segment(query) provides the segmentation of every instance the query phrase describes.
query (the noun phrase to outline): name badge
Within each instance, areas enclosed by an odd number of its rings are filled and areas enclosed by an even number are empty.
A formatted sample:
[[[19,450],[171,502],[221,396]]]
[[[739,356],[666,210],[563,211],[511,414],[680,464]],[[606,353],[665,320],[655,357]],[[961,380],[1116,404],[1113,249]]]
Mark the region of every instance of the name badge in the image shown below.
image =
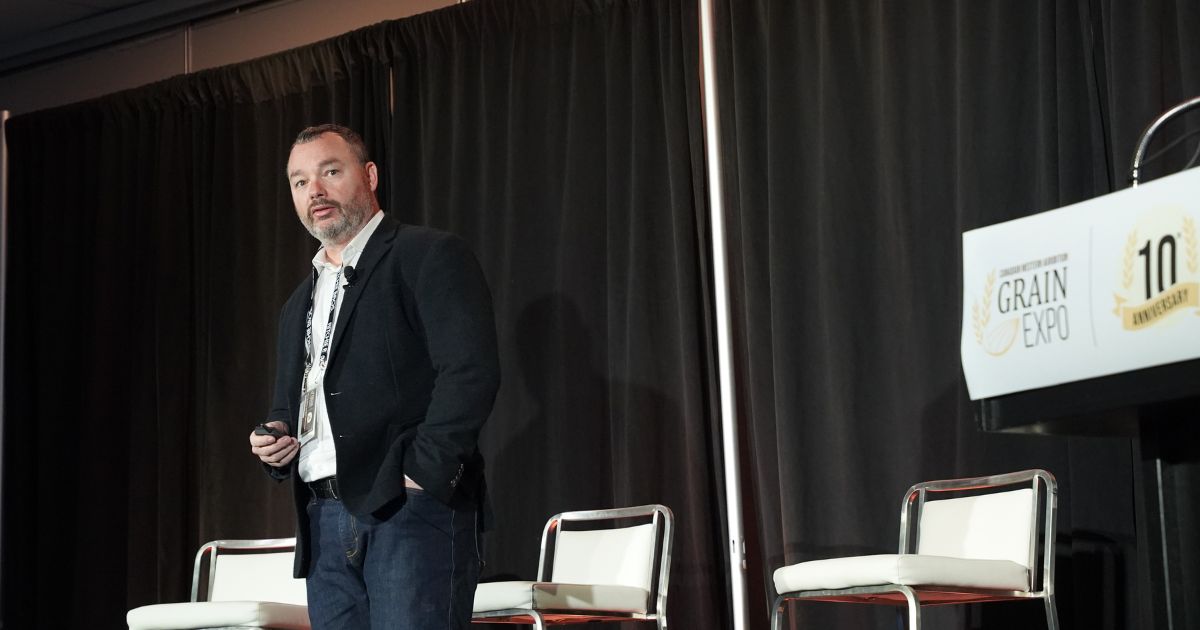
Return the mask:
[[[316,428],[315,417],[316,395],[317,391],[316,388],[307,388],[304,395],[304,400],[302,408],[302,416],[300,432],[300,441],[302,445],[315,437]]]

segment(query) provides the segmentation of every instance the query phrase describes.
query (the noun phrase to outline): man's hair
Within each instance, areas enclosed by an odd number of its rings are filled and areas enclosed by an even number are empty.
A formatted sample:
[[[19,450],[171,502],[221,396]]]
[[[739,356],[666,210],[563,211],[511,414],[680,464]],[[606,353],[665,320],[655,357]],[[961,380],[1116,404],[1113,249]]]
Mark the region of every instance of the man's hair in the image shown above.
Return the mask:
[[[326,133],[330,133],[340,136],[349,144],[360,163],[365,164],[370,161],[366,145],[360,135],[350,128],[338,124],[328,123],[305,128],[299,133],[293,143],[292,147],[309,142]]]

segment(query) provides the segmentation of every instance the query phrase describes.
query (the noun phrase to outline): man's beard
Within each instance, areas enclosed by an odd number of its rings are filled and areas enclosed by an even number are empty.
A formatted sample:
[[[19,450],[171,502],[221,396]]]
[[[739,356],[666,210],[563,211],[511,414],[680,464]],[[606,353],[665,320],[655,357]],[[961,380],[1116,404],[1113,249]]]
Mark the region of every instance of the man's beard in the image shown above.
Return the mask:
[[[343,243],[349,240],[367,221],[371,213],[371,202],[364,194],[345,204],[329,199],[325,199],[311,205],[325,205],[334,207],[336,211],[332,219],[324,222],[318,227],[312,215],[311,206],[306,216],[305,227],[312,236],[326,245]]]

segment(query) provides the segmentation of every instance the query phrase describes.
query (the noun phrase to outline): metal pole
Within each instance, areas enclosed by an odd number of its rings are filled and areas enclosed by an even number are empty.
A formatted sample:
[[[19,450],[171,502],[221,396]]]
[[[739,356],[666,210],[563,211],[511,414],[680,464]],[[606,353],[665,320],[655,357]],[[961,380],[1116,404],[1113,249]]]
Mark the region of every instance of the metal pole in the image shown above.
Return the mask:
[[[1174,630],[1174,619],[1172,607],[1172,587],[1169,554],[1169,543],[1167,532],[1165,503],[1163,487],[1164,483],[1163,476],[1163,461],[1161,457],[1155,457],[1155,479],[1157,494],[1157,502],[1159,526],[1159,531],[1161,542],[1162,567],[1164,580],[1163,592],[1165,601],[1167,624],[1167,630]]]
[[[735,386],[732,365],[733,361],[727,252],[724,227],[723,185],[718,117],[718,86],[716,78],[712,0],[699,0],[701,40],[701,83],[703,102],[704,132],[710,215],[719,378],[728,538],[729,568],[733,630],[746,630],[748,619],[745,540],[743,530]]]
[[[8,211],[8,160],[6,134],[6,125],[11,112],[7,110],[0,110],[0,491],[4,486],[3,472],[4,468],[4,428],[6,420],[4,412],[4,375],[5,351],[7,271],[8,248],[7,237]],[[0,504],[0,557],[3,557],[3,508]],[[3,610],[3,584],[0,582],[0,610]],[[0,620],[0,626],[4,621]]]

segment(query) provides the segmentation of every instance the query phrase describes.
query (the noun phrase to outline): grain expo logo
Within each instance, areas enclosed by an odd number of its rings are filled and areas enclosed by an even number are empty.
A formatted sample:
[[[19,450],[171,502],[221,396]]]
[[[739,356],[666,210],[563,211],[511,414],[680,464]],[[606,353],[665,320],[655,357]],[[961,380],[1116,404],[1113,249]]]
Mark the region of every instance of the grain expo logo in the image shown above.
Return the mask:
[[[1067,296],[1068,276],[1067,253],[1062,253],[991,271],[985,279],[981,298],[972,302],[972,325],[976,341],[988,354],[999,357],[1007,353],[1020,342],[1021,347],[1030,348],[1068,340],[1070,336],[1069,312],[1065,302]],[[992,325],[993,314],[998,321]]]
[[[1131,331],[1143,330],[1173,319],[1175,315],[1195,309],[1194,314],[1200,316],[1200,250],[1195,219],[1183,213],[1181,207],[1158,207],[1150,212],[1129,232],[1121,260],[1119,283],[1121,291],[1114,291],[1115,304],[1112,313],[1121,319],[1122,328]]]

